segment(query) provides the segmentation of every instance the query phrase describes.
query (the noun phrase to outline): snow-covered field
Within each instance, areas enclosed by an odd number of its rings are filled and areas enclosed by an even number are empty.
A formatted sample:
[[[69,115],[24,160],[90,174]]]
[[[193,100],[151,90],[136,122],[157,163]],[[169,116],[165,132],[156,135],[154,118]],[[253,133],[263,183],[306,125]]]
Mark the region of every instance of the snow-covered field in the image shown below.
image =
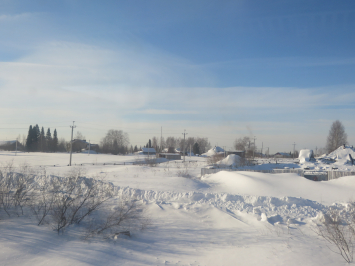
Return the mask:
[[[17,153],[0,151],[0,163],[4,165],[10,162],[16,167],[27,164],[37,171],[46,170],[47,174],[63,176],[74,167],[80,167],[87,177],[100,176],[117,187],[122,195],[135,197],[142,202],[150,222],[146,229],[132,232],[132,236],[111,240],[97,240],[90,242],[82,241],[79,235],[71,234],[58,235],[46,226],[37,226],[35,221],[27,217],[1,217],[0,252],[0,265],[343,265],[347,264],[340,255],[330,251],[331,246],[317,237],[314,231],[314,220],[319,213],[326,210],[334,203],[341,209],[348,200],[355,200],[355,176],[349,176],[330,181],[314,182],[294,174],[266,174],[254,172],[221,172],[200,177],[201,167],[206,166],[206,157],[186,157],[186,163],[172,161],[159,164],[155,167],[127,164],[141,159],[134,156],[120,156],[97,154],[73,154],[73,166],[69,167],[69,153]],[[291,160],[280,159],[277,167],[303,167]],[[264,159],[255,168],[272,168],[274,162]],[[313,163],[307,162],[308,167],[330,167],[317,161]],[[354,167],[343,164],[338,166],[350,170]],[[111,165],[125,162],[127,165]]]

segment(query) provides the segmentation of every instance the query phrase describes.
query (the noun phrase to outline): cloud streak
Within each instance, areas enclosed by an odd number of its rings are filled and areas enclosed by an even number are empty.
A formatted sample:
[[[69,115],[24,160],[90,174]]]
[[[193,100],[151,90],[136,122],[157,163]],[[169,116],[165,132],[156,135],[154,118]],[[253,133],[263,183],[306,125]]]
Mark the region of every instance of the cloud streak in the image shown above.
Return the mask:
[[[21,122],[34,121],[39,124],[49,120],[55,124],[72,121],[98,123],[106,125],[98,132],[89,128],[86,136],[97,140],[101,138],[105,130],[111,128],[132,128],[156,129],[163,125],[173,132],[180,132],[182,128],[189,128],[195,134],[201,136],[211,136],[210,140],[221,145],[225,142],[232,143],[235,137],[249,133],[245,131],[246,125],[252,126],[253,132],[268,141],[283,134],[290,135],[304,124],[310,125],[309,119],[310,115],[315,119],[324,117],[324,113],[329,113],[330,118],[341,113],[337,110],[327,111],[330,107],[342,105],[354,106],[355,96],[352,86],[319,88],[259,87],[216,87],[208,72],[186,60],[156,50],[142,51],[125,47],[110,49],[78,43],[60,42],[51,42],[37,47],[35,51],[12,62],[0,62],[0,92],[5,101],[2,105],[3,111],[0,115],[1,120],[9,123],[20,118]],[[131,143],[146,142],[147,135],[132,134]],[[203,82],[207,86],[195,86]],[[344,92],[334,94],[335,90]],[[343,115],[344,119],[348,119],[348,115]]]

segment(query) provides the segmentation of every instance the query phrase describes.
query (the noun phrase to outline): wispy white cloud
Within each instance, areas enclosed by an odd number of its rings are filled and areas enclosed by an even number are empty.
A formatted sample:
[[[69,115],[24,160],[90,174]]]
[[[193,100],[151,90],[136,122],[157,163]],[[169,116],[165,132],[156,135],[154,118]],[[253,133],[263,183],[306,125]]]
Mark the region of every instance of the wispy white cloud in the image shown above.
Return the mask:
[[[173,110],[155,109],[145,109],[147,110],[138,111],[138,113],[149,114],[165,115],[180,114],[194,114],[198,113],[196,111],[186,110]]]
[[[305,130],[313,125],[308,120],[310,116],[321,119],[326,113],[330,118],[341,113],[336,110],[331,112],[327,111],[328,106],[351,105],[355,102],[355,93],[350,86],[344,88],[345,93],[333,93],[343,89],[338,87],[319,88],[235,87],[221,88],[213,86],[213,80],[208,72],[186,60],[159,51],[122,48],[110,49],[77,43],[61,42],[54,42],[40,45],[31,53],[13,62],[0,62],[0,91],[2,98],[7,100],[2,103],[1,121],[10,123],[15,120],[20,122],[35,121],[40,124],[49,120],[55,123],[66,121],[88,122],[104,124],[103,131],[93,131],[89,128],[85,134],[92,139],[100,139],[104,133],[104,129],[114,128],[141,128],[159,131],[160,126],[168,127],[170,131],[180,135],[181,129],[187,128],[193,135],[208,136],[214,144],[232,143],[234,137],[249,134],[245,129],[247,124],[253,128],[253,132],[268,141],[285,138],[280,135],[294,136],[299,129]],[[132,132],[131,143],[146,142],[147,136]],[[206,86],[195,86],[201,82]]]
[[[0,21],[4,22],[6,21],[10,22],[21,21],[26,20],[30,18],[33,18],[35,14],[31,13],[21,13],[19,14],[1,14],[0,17]]]

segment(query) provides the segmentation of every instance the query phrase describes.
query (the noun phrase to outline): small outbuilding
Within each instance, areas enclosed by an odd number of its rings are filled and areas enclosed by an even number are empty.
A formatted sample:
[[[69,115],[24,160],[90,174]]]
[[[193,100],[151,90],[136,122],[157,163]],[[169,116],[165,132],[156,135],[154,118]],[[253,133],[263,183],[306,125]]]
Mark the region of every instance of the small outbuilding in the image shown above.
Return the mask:
[[[292,155],[288,153],[283,152],[279,152],[275,154],[274,157],[277,158],[290,158]]]
[[[181,160],[181,154],[177,153],[160,153],[159,156],[160,158],[164,158],[168,160]]]
[[[226,151],[226,156],[231,155],[238,155],[240,157],[244,158],[245,156],[245,151],[241,150],[236,150],[232,151]]]
[[[153,148],[142,148],[143,155],[154,155],[156,154],[156,150]]]

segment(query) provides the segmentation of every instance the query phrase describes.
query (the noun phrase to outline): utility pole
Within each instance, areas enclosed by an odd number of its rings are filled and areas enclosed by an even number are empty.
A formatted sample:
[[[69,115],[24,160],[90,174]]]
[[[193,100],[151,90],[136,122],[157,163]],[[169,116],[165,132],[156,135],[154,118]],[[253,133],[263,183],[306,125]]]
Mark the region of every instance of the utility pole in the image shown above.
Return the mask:
[[[89,144],[88,155],[89,157],[90,152],[90,148],[91,144],[90,146],[90,141],[89,139]]]
[[[15,156],[17,156],[17,143],[18,139],[16,139],[16,149]]]
[[[294,160],[295,152],[295,145],[296,145],[294,141],[294,144],[291,144],[294,146],[293,153],[293,158]]]
[[[75,127],[76,129],[76,126],[74,126],[75,121],[73,121],[73,126],[69,126],[72,128],[71,137],[71,141],[70,145],[71,143],[70,148],[70,159],[69,166],[71,166],[72,156],[72,150],[73,136],[73,131]]]
[[[261,158],[263,155],[263,142],[262,143],[261,154]]]
[[[267,159],[269,156],[269,147],[267,147]]]
[[[189,134],[185,132],[187,131],[184,129],[184,133],[182,133],[184,136],[183,150],[183,154],[184,158],[183,156],[183,162],[185,162],[185,135]]]
[[[160,152],[162,152],[162,125],[161,127],[161,138],[160,145],[161,143],[160,148]]]
[[[254,155],[255,149],[255,142],[256,138],[254,135],[254,141],[253,154],[253,160],[255,160],[255,153]]]
[[[189,156],[191,159],[191,143],[190,146],[190,156]]]

